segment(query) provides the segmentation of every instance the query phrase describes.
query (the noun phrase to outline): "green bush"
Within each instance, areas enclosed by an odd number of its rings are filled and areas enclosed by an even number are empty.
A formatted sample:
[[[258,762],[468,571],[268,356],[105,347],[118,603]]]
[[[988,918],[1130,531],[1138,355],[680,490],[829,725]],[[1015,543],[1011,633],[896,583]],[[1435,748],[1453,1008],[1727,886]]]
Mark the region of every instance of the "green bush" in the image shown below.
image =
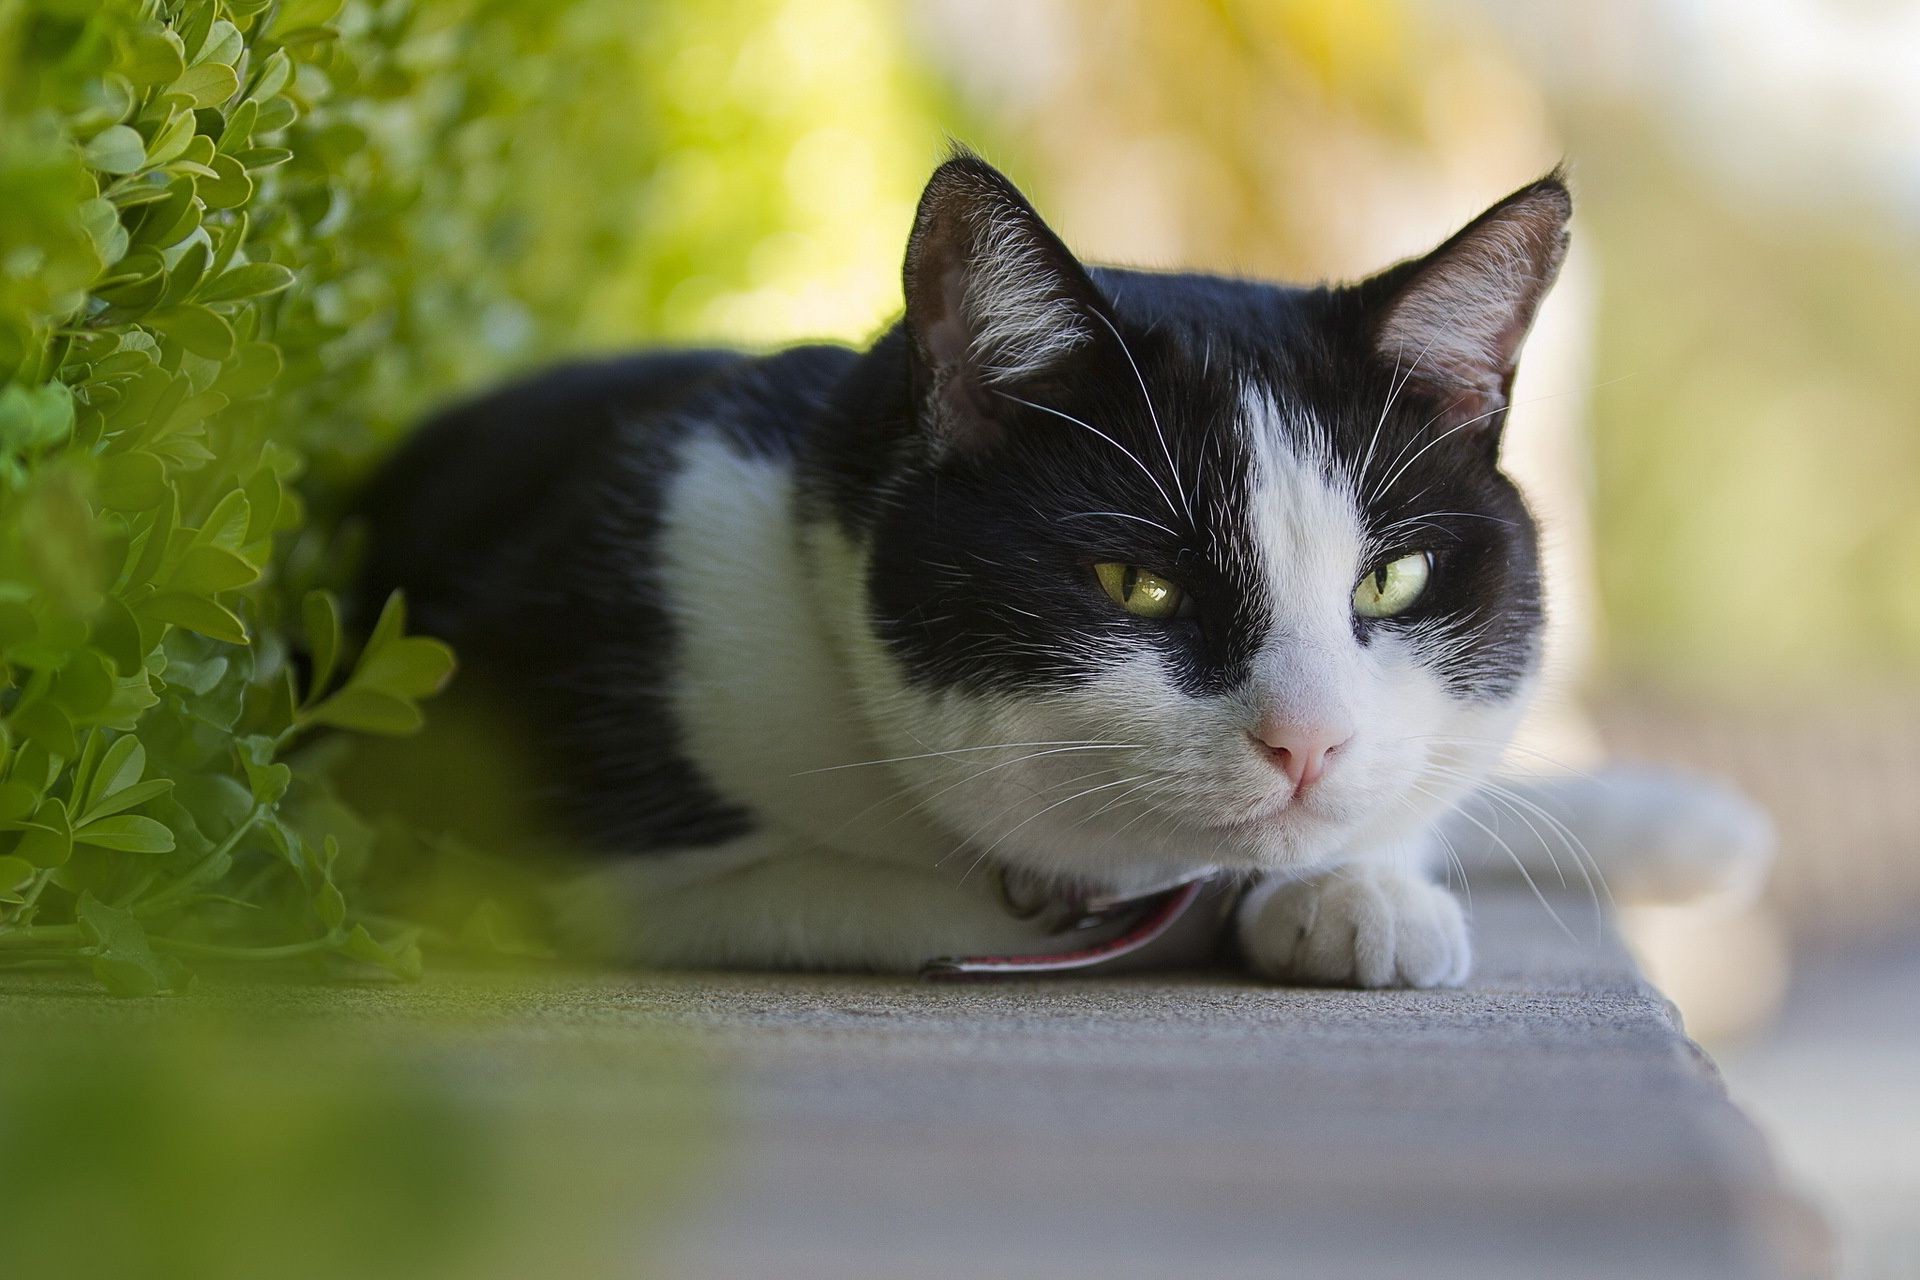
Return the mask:
[[[317,730],[408,733],[452,666],[444,645],[405,634],[402,605],[392,601],[366,644],[350,656],[326,582],[338,563],[331,511],[374,449],[428,398],[539,350],[526,301],[561,315],[570,278],[528,279],[543,261],[517,241],[529,222],[501,160],[520,133],[503,126],[577,65],[541,70],[526,54],[565,34],[543,5],[272,0],[29,0],[0,8],[0,965],[87,965],[114,992],[180,990],[195,958],[343,958],[411,976],[420,966],[413,932],[369,916],[358,893],[373,839],[312,768],[289,769],[288,750]],[[576,245],[577,270],[591,271],[592,253]]]

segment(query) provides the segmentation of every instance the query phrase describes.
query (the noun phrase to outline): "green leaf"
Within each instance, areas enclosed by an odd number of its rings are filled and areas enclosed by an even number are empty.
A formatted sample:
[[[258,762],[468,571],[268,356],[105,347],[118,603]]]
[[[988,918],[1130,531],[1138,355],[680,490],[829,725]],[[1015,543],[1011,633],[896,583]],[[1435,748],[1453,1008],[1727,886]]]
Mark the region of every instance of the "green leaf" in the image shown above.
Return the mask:
[[[72,827],[65,803],[57,798],[47,798],[38,806],[12,854],[39,868],[58,867],[71,856],[73,845]]]
[[[137,131],[125,125],[114,125],[97,134],[83,149],[85,160],[91,167],[110,174],[130,174],[139,170],[146,164],[147,154],[145,144]]]
[[[232,329],[226,320],[204,307],[196,305],[181,305],[150,313],[142,322],[191,352],[214,360],[224,360],[233,354],[235,342]]]
[[[263,63],[258,77],[249,93],[250,101],[264,102],[280,92],[288,84],[292,70],[292,63],[285,50],[275,50]]]
[[[121,50],[119,69],[136,87],[170,83],[186,69],[184,51],[179,37],[170,28],[149,28],[133,33]]]
[[[89,822],[142,805],[167,794],[173,790],[175,784],[169,779],[149,779],[116,791],[90,806],[82,816],[83,822]]]
[[[128,512],[149,510],[160,504],[167,492],[165,468],[160,459],[149,453],[129,452],[108,457],[100,464],[95,483],[95,496],[100,503],[109,509]]]
[[[192,106],[203,108],[216,107],[228,100],[238,91],[240,83],[238,75],[232,66],[216,62],[205,62],[191,67],[167,86],[166,95],[183,99]]]
[[[342,646],[342,629],[336,601],[330,593],[317,590],[308,592],[302,603],[303,623],[312,659],[312,670],[308,695],[309,700],[325,692],[335,673]]]
[[[140,921],[131,912],[102,903],[89,891],[81,892],[74,913],[89,942],[93,954],[92,969],[97,979],[113,994],[121,996],[147,996],[184,990],[189,980],[181,965],[155,952]]]
[[[339,13],[345,0],[284,0],[268,25],[265,33],[268,39],[278,41],[284,40],[290,35],[323,25]]]
[[[115,740],[102,755],[86,793],[83,809],[92,810],[103,798],[137,784],[145,774],[146,752],[142,743],[133,735],[123,735]]]
[[[147,163],[157,167],[165,165],[185,154],[197,130],[197,120],[191,110],[182,107],[172,112],[155,131],[152,141],[147,145]]]
[[[78,747],[72,722],[66,711],[49,701],[44,700],[16,710],[11,716],[9,726],[15,735],[44,747],[50,754],[63,758],[71,758],[77,754]]]
[[[83,721],[104,707],[113,694],[113,674],[111,665],[105,656],[84,648],[73,655],[71,659],[60,671],[52,687],[51,696],[75,721]]]
[[[316,915],[330,932],[342,927],[346,919],[347,905],[343,894],[331,880],[326,880],[314,900]]]
[[[56,382],[30,388],[16,384],[0,388],[0,449],[21,453],[31,453],[65,442],[72,432],[75,413],[71,389],[61,383]]]
[[[242,546],[250,519],[250,506],[243,489],[236,488],[228,491],[214,507],[192,538],[192,546],[222,547],[230,550]]]
[[[175,849],[175,838],[170,829],[154,819],[137,815],[122,814],[98,819],[76,829],[73,834],[74,842],[114,851],[136,853],[164,853]]]
[[[10,780],[0,785],[0,824],[11,824],[25,820],[34,810],[42,799],[40,790],[24,780]]]
[[[247,264],[234,268],[202,287],[199,293],[199,300],[206,303],[223,302],[268,295],[285,290],[295,284],[295,275],[287,268],[275,263],[262,262]]]
[[[414,704],[386,694],[349,685],[322,701],[308,712],[308,718],[314,722],[354,731],[399,736],[416,732],[424,722],[422,714]]]
[[[291,782],[292,771],[286,764],[274,763],[262,765],[243,759],[243,768],[248,778],[250,789],[255,801],[264,806],[270,806],[278,802],[286,792]]]
[[[170,623],[211,638],[239,645],[249,644],[248,638],[241,620],[231,611],[204,597],[174,592],[165,592],[144,600],[136,610],[137,616],[155,621]]]
[[[32,879],[37,869],[23,858],[9,855],[0,857],[0,901],[21,902],[18,891]]]
[[[410,636],[396,639],[369,653],[354,673],[350,684],[403,700],[424,698],[440,690],[454,671],[453,652],[442,642],[425,637]]]
[[[198,191],[203,202],[211,209],[234,209],[246,204],[253,194],[253,184],[244,165],[235,157],[217,154],[211,162],[212,177],[200,180]]]
[[[256,567],[232,552],[213,546],[193,546],[187,550],[167,581],[167,589],[206,595],[237,589],[257,581],[261,574]]]
[[[191,61],[195,66],[211,63],[231,67],[237,63],[244,49],[244,43],[240,32],[231,22],[221,19],[213,24],[202,47],[192,55]]]
[[[109,596],[94,619],[88,641],[112,661],[117,675],[123,678],[132,676],[141,670],[147,648],[141,636],[138,621],[122,599]]]
[[[343,952],[351,957],[382,968],[400,977],[412,980],[419,979],[422,970],[421,959],[417,943],[410,937],[399,938],[391,947],[382,945],[373,938],[362,925],[356,925],[342,945]]]

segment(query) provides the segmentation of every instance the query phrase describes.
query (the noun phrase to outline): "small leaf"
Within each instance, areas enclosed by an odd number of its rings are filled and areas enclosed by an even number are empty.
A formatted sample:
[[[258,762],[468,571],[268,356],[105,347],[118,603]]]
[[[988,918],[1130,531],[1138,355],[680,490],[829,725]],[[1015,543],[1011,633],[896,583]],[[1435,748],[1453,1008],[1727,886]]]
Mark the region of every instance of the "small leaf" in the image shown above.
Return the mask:
[[[284,764],[258,762],[243,755],[241,761],[254,801],[261,806],[270,806],[278,802],[285,793],[291,781],[291,769]]]
[[[0,824],[12,824],[26,819],[41,801],[41,792],[28,782],[21,780],[11,780],[0,785]]]
[[[83,816],[83,821],[89,822],[139,806],[170,792],[175,785],[171,779],[149,779],[115,792],[90,807]]]
[[[147,156],[145,144],[136,130],[124,125],[114,125],[97,134],[84,148],[85,161],[93,168],[115,175],[134,173],[144,166]]]
[[[12,855],[0,857],[0,900],[20,901],[17,891],[26,885],[35,874],[36,868],[24,859]]]
[[[367,733],[400,736],[416,732],[424,721],[419,709],[410,703],[382,693],[347,686],[320,703],[307,714],[314,722]]]
[[[70,819],[64,802],[57,798],[47,798],[37,808],[12,854],[40,868],[56,867],[66,862],[73,849],[73,837]]]
[[[424,698],[440,690],[454,671],[454,654],[444,643],[425,637],[411,636],[395,639],[369,654],[354,673],[350,684],[404,700]]]
[[[190,979],[181,965],[154,952],[143,926],[131,912],[99,901],[89,890],[81,892],[74,913],[92,947],[94,976],[113,994],[123,996],[148,996],[184,989]]]
[[[261,573],[256,567],[232,552],[213,546],[193,546],[187,550],[167,580],[166,586],[170,590],[210,595],[246,586],[258,580]]]
[[[74,842],[114,851],[137,853],[164,853],[175,849],[175,839],[171,830],[154,819],[137,815],[123,815],[104,817],[78,828],[73,834]]]
[[[410,937],[398,938],[391,948],[376,942],[362,925],[356,925],[342,945],[342,950],[351,957],[380,967],[408,980],[419,979],[422,971],[421,959],[417,943]]]
[[[192,106],[202,108],[217,107],[233,96],[239,89],[239,77],[232,66],[216,62],[207,62],[191,67],[167,86],[166,95],[184,99]]]
[[[147,163],[156,166],[162,166],[184,155],[196,132],[197,124],[196,118],[190,110],[182,108],[173,112],[155,132],[152,142],[147,146]]]
[[[66,711],[49,701],[44,700],[13,712],[8,726],[16,736],[43,747],[52,755],[69,760],[77,754],[78,746],[72,722]]]
[[[308,696],[309,700],[325,691],[333,678],[342,646],[342,630],[336,602],[329,592],[315,590],[307,593],[302,602],[303,622],[312,658],[312,671]]]
[[[182,305],[154,312],[143,318],[142,323],[176,342],[186,350],[213,360],[224,360],[232,355],[234,348],[234,334],[228,322],[212,311],[198,305]]]
[[[201,180],[198,186],[199,195],[209,209],[234,209],[246,204],[252,195],[253,185],[244,165],[232,156],[218,155],[210,162],[214,177]]]
[[[330,932],[343,926],[346,917],[347,905],[344,896],[332,880],[324,882],[314,901],[316,914]]]
[[[167,491],[165,468],[158,457],[146,452],[129,452],[108,457],[100,464],[95,483],[95,497],[107,509],[128,512],[150,510],[162,501]]]
[[[108,597],[93,621],[88,642],[112,660],[117,676],[124,678],[132,676],[141,670],[145,657],[146,647],[140,633],[138,622],[123,600],[117,597]]]
[[[204,597],[179,593],[162,593],[143,601],[136,611],[139,616],[156,621],[171,623],[211,638],[245,646],[249,641],[241,620],[231,611]]]
[[[292,65],[290,58],[284,50],[275,50],[262,65],[260,73],[248,95],[251,101],[264,102],[280,92],[286,85],[291,77]]]
[[[284,41],[289,35],[322,25],[338,14],[345,0],[284,0],[275,13],[265,32],[267,40]]]
[[[185,70],[184,51],[178,36],[170,28],[150,28],[133,34],[122,49],[119,68],[136,86],[144,86],[169,83]]]
[[[296,282],[293,272],[280,264],[263,262],[247,264],[234,268],[202,287],[199,293],[199,300],[206,303],[221,302],[268,295],[287,289]]]
[[[123,735],[114,741],[101,758],[86,793],[82,808],[90,810],[104,798],[138,783],[144,774],[146,763],[146,753],[143,744],[133,735]]]

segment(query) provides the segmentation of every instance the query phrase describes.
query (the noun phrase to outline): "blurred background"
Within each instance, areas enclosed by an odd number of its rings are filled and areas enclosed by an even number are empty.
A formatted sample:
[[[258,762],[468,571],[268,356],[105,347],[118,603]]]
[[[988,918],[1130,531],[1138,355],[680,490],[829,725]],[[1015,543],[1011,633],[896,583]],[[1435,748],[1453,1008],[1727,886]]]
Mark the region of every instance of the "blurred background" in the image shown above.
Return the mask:
[[[919,186],[952,137],[967,141],[1024,186],[1066,241],[1092,259],[1311,280],[1355,276],[1430,246],[1493,200],[1566,159],[1577,192],[1576,252],[1528,351],[1509,437],[1511,461],[1540,508],[1553,555],[1554,680],[1531,744],[1571,768],[1614,754],[1732,777],[1775,815],[1780,862],[1763,902],[1635,915],[1632,935],[1799,1180],[1843,1228],[1852,1275],[1908,1275],[1920,1174],[1912,1141],[1920,1110],[1920,484],[1920,5],[1906,0],[1622,0],[1606,5],[1536,5],[1513,0],[581,0],[532,6],[513,0],[306,0],[339,34],[340,51],[302,61],[290,92],[304,107],[274,188],[327,260],[277,319],[289,367],[279,412],[300,424],[320,508],[433,403],[555,356],[654,341],[864,340],[899,310],[899,262]]]

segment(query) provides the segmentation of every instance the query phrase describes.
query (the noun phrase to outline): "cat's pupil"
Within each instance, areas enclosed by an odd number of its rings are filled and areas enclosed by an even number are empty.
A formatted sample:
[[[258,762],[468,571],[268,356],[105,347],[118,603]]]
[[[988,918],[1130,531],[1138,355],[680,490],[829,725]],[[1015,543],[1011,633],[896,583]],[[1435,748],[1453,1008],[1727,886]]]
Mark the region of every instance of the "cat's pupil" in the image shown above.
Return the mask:
[[[1382,565],[1375,570],[1373,575],[1376,593],[1384,595],[1388,580],[1388,566]]]
[[[1135,593],[1139,576],[1139,571],[1136,567],[1128,566],[1124,571],[1122,581],[1122,596],[1125,601],[1131,601]]]

